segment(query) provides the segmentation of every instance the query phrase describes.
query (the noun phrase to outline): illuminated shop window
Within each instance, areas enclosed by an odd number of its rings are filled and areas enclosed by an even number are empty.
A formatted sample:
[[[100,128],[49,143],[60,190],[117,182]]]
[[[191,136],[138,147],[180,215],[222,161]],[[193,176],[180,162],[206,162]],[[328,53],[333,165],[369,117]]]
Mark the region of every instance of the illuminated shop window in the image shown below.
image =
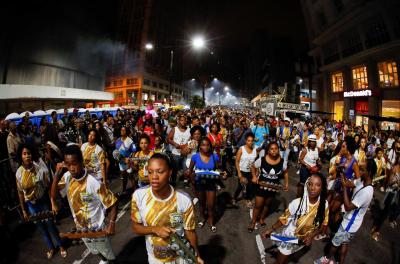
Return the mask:
[[[379,78],[379,86],[384,88],[385,87],[398,87],[399,85],[398,73],[397,68],[396,62],[392,61],[386,61],[384,62],[379,62],[378,64]]]
[[[339,73],[332,74],[331,76],[332,92],[342,92],[343,90],[343,76],[342,72],[337,72]]]
[[[352,70],[353,88],[355,90],[359,90],[368,88],[368,84],[367,67],[365,66],[361,66],[357,67],[354,67]]]
[[[383,100],[382,103],[382,116],[385,117],[389,117],[400,118],[400,100]],[[400,124],[392,122],[386,121],[383,122],[381,122],[381,129],[385,129],[384,130],[388,129],[395,130],[399,130],[400,128]]]
[[[334,113],[334,118],[336,121],[343,120],[344,105],[344,101],[335,101],[334,103],[334,107],[333,111],[335,114]]]

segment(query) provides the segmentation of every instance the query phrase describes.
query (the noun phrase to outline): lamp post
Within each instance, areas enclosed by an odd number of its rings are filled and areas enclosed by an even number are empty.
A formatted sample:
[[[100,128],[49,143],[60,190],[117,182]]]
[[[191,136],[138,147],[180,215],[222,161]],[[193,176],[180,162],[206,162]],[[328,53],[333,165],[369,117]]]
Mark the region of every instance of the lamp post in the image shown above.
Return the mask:
[[[191,44],[194,50],[200,51],[201,50],[205,48],[205,42],[204,37],[203,37],[199,35],[192,38]],[[202,83],[202,97],[203,103],[205,106],[205,89],[206,83]]]
[[[173,76],[174,56],[174,51],[172,48],[170,51],[170,55],[169,76],[169,96],[168,100],[171,107],[173,99],[172,93],[173,91]],[[194,37],[193,37],[191,41],[191,45],[194,50],[201,50],[206,47],[205,46],[205,41],[204,37],[198,35]],[[154,47],[152,43],[147,43],[144,48],[148,51],[153,51]],[[203,102],[205,102],[204,85],[203,87]]]

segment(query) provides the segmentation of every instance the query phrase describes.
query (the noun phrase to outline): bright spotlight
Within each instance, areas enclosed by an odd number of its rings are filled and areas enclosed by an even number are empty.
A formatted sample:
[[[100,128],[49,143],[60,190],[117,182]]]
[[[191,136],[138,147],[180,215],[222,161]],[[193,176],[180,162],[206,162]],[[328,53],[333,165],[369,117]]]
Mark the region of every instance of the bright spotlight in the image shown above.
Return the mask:
[[[201,49],[205,47],[205,41],[203,37],[201,36],[197,36],[192,39],[192,44],[193,48],[199,50],[197,49]]]
[[[192,78],[191,81],[195,81],[195,78]]]
[[[212,79],[215,81],[218,81],[218,79],[216,78]]]
[[[214,90],[214,87],[210,87],[211,90]]]
[[[228,91],[229,89],[228,85],[227,87],[226,85],[224,88],[225,91]]]
[[[216,92],[217,95],[219,95],[219,92]]]
[[[153,50],[154,47],[152,43],[148,43],[145,45],[145,49],[148,50]]]

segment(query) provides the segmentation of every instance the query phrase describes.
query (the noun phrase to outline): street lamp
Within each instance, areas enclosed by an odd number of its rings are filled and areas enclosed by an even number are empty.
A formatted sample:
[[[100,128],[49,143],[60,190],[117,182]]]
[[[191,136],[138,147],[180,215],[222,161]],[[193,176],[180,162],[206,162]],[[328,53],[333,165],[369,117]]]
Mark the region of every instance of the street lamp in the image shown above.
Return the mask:
[[[153,50],[154,47],[152,43],[148,43],[145,45],[145,49],[151,51],[149,50]]]
[[[197,50],[203,49],[205,46],[205,41],[203,37],[201,36],[195,36],[194,38],[193,36],[192,43],[192,47]]]
[[[226,85],[224,88],[225,91],[228,91],[229,89],[228,85],[227,87]]]

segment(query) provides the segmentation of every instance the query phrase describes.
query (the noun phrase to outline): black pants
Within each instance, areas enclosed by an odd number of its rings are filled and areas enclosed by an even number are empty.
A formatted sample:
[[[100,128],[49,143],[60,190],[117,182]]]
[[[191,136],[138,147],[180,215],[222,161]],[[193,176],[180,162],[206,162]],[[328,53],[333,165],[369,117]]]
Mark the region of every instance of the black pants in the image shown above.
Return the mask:
[[[247,184],[245,185],[239,181],[241,180],[239,178],[238,180],[238,184],[236,190],[234,194],[234,199],[236,200],[241,192],[245,190],[245,191],[243,194],[244,199],[248,200],[252,200],[254,196],[254,185],[252,182],[252,176],[251,172],[241,172],[244,178],[245,177],[247,180]]]
[[[390,222],[395,221],[399,214],[400,207],[399,204],[400,201],[393,201],[394,195],[395,197],[395,192],[389,192],[386,197],[385,201],[384,202],[384,207],[380,214],[379,215],[378,220],[377,218],[374,224],[375,227],[377,232],[379,230],[386,219],[387,217]]]

